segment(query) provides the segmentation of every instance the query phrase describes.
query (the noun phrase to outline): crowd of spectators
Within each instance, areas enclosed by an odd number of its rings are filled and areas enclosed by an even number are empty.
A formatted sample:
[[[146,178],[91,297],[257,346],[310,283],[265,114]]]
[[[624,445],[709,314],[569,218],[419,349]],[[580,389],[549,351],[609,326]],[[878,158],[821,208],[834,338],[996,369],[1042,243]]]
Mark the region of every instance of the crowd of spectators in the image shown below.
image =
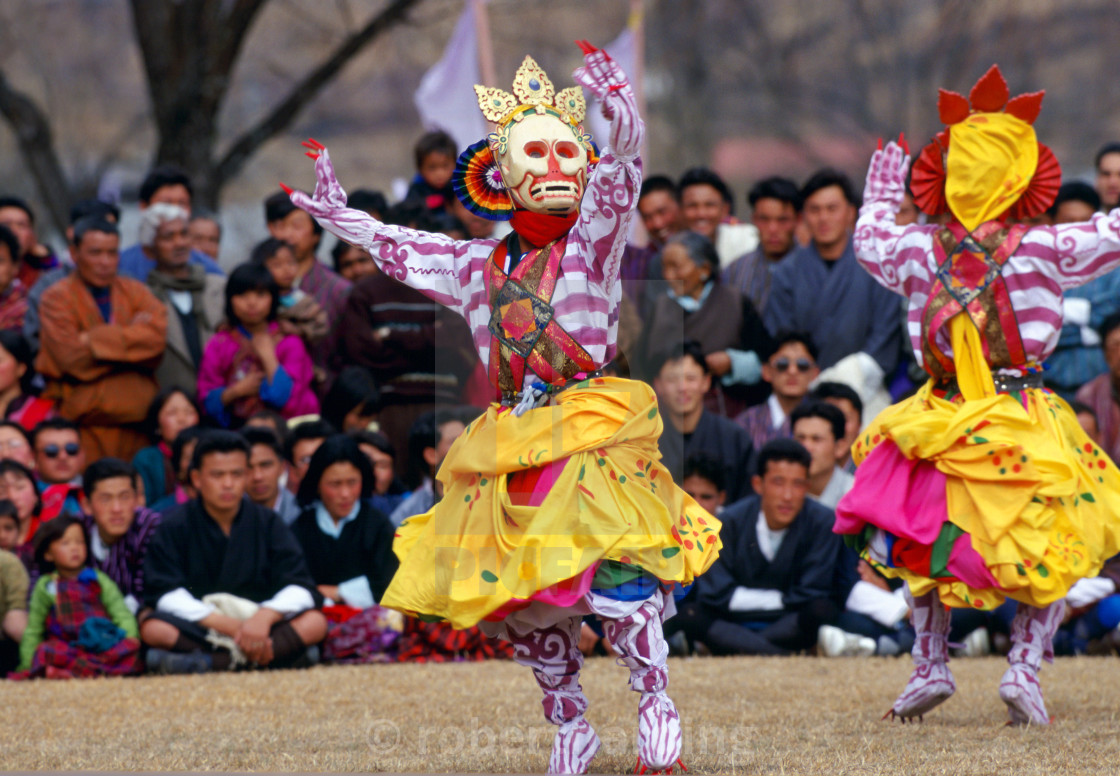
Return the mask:
[[[377,605],[396,569],[393,529],[443,497],[437,472],[452,443],[494,396],[463,320],[381,272],[365,249],[339,242],[324,262],[323,229],[281,191],[264,198],[259,242],[245,257],[220,256],[220,223],[192,209],[192,181],[176,167],[157,167],[142,182],[137,242],[123,248],[116,205],[89,199],[71,207],[66,251],[54,251],[39,239],[34,211],[20,198],[0,195],[0,671],[15,678],[190,672],[353,662],[510,658],[505,642],[400,615]],[[853,483],[851,444],[877,409],[915,389],[923,375],[905,337],[902,301],[880,288],[857,264],[850,239],[860,204],[859,190],[843,172],[821,169],[801,185],[779,176],[757,182],[744,199],[750,217],[735,218],[736,197],[715,171],[697,167],[678,179],[649,175],[637,201],[643,237],[624,251],[617,355],[609,370],[651,383],[662,405],[662,461],[690,495],[723,521],[723,551],[712,569],[680,597],[666,632],[677,654],[899,655],[912,642],[904,596],[831,533],[835,505]],[[1046,371],[1047,385],[1070,400],[1084,428],[1116,460],[1120,453],[1120,272],[1068,293],[1060,341]],[[354,190],[348,203],[390,223],[464,239],[501,237],[504,226],[469,214],[449,188],[458,149],[444,133],[427,133],[416,143],[416,174],[405,200],[392,205],[376,190]],[[1078,583],[1069,596],[1072,614],[1058,641],[1059,652],[1115,651],[1120,645],[1120,561],[1114,559],[1099,577]],[[1049,212],[1031,226],[1085,220],[1120,203],[1120,143],[1097,154],[1098,185],[1066,182]],[[964,654],[984,654],[1007,643],[1008,607],[990,613],[956,612],[953,637]],[[595,621],[586,622],[581,646],[590,654],[608,650]],[[897,222],[925,220],[908,201]]]

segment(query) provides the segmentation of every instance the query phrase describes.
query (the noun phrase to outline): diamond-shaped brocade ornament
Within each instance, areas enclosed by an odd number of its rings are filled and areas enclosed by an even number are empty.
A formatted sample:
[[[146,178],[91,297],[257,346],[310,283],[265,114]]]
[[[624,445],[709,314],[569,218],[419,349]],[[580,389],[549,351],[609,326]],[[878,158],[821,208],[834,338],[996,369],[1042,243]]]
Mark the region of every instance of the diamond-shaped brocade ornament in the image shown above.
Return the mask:
[[[970,236],[966,236],[937,270],[938,277],[950,295],[962,306],[966,306],[978,297],[1000,274],[1000,266],[986,250]]]
[[[538,339],[553,317],[554,311],[551,306],[513,280],[507,280],[500,290],[494,305],[488,327],[491,333],[520,356],[527,357],[532,351]]]

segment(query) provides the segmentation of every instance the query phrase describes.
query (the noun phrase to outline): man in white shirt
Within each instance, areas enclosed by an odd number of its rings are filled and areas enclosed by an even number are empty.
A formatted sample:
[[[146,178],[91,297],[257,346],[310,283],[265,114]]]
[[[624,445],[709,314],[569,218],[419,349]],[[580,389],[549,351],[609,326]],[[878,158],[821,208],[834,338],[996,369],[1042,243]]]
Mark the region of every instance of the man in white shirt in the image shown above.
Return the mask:
[[[820,625],[834,622],[839,613],[830,595],[841,540],[832,533],[833,512],[808,498],[810,454],[795,440],[779,439],[766,444],[758,455],[758,474],[751,479],[757,494],[729,506],[721,512],[723,550],[711,569],[697,581],[700,621],[692,623],[691,635],[717,654],[785,655],[814,646]]]

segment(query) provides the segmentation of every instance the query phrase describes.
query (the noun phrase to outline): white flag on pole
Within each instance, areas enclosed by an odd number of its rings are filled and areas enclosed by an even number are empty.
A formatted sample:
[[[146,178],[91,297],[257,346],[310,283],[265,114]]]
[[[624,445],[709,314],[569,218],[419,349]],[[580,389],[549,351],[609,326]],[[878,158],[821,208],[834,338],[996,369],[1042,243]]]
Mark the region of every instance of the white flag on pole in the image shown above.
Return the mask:
[[[414,96],[414,102],[425,130],[441,129],[453,137],[460,151],[486,136],[489,129],[479,109],[473,86],[481,82],[479,68],[478,47],[475,15],[472,3],[468,0],[440,60],[425,73]]]

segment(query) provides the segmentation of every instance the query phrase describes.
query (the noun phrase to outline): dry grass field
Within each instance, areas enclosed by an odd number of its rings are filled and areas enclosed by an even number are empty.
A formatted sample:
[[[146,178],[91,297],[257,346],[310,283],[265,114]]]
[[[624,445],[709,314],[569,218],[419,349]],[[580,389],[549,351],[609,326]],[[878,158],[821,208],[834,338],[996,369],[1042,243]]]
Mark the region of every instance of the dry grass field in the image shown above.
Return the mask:
[[[308,671],[5,684],[0,692],[6,710],[0,742],[0,768],[66,770],[500,772],[545,772],[552,730],[540,713],[539,694],[528,670],[507,662],[482,664],[319,667]],[[1006,663],[996,658],[953,661],[959,693],[919,725],[892,725],[879,719],[909,675],[909,659],[737,659],[672,660],[670,690],[681,712],[685,734],[684,760],[691,773],[792,774],[1102,774],[1120,769],[1120,661],[1102,658],[1061,659],[1043,672],[1053,724],[1045,729],[1008,729],[996,686]],[[593,770],[608,773],[629,773],[635,760],[636,700],[625,683],[626,671],[606,659],[594,659],[585,667],[584,686],[592,702],[588,717],[604,741]]]

